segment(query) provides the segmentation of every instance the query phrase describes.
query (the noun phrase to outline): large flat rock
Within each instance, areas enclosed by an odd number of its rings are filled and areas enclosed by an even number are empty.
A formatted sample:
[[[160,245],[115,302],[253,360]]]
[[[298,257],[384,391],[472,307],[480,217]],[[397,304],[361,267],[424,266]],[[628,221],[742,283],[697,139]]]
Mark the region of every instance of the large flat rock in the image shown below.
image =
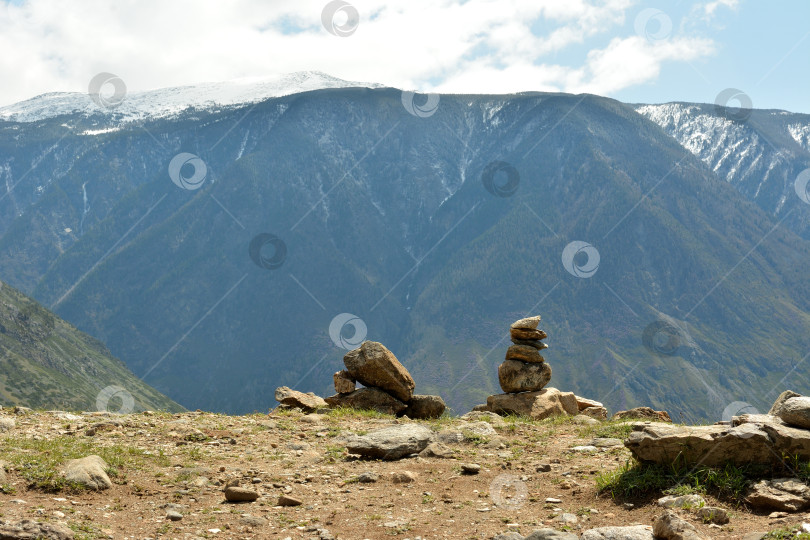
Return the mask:
[[[810,431],[775,423],[746,423],[735,426],[721,425],[699,426],[681,426],[657,422],[634,424],[634,430],[625,441],[625,445],[639,461],[672,465],[677,459],[686,464],[698,464],[708,466],[720,466],[727,462],[739,465],[752,463],[769,464],[780,463],[783,455],[797,456],[804,459],[810,459]]]
[[[494,395],[487,397],[487,406],[490,411],[500,414],[516,414],[539,419],[565,414],[574,415],[578,414],[578,409],[575,396],[570,392],[562,392],[552,387],[548,387],[535,392],[507,393]]]
[[[358,454],[367,458],[389,460],[396,460],[411,454],[418,453],[425,449],[434,437],[433,431],[426,426],[408,423],[389,427],[374,431],[362,436],[349,436],[346,442],[346,447],[349,453]]]

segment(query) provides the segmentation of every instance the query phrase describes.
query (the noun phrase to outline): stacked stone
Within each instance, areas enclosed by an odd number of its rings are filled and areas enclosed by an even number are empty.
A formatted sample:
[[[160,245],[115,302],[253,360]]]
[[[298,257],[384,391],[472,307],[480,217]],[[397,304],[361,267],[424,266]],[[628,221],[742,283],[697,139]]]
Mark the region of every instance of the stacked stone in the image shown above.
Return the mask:
[[[343,407],[375,410],[382,413],[408,417],[414,419],[438,418],[445,411],[445,404],[439,396],[414,394],[415,383],[411,375],[390,350],[379,342],[365,341],[360,347],[349,352],[344,357],[345,369],[334,374],[334,383],[337,394],[324,399],[332,407]],[[364,388],[355,388],[358,381]]]
[[[547,338],[546,332],[537,328],[541,319],[540,315],[515,321],[510,328],[510,336],[513,344],[507,350],[505,360],[498,368],[499,382],[501,387],[505,393],[527,392],[541,390],[550,382],[552,371],[550,366],[539,352],[549,346],[541,340]]]

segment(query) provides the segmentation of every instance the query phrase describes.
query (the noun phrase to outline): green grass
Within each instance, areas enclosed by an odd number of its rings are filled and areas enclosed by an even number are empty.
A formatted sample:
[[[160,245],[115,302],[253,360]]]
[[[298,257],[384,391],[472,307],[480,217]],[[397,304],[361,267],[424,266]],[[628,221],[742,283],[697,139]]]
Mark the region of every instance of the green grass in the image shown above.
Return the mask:
[[[624,465],[615,470],[600,474],[596,479],[598,493],[610,493],[612,497],[624,499],[656,496],[663,494],[679,496],[692,493],[703,494],[709,493],[719,498],[738,502],[742,500],[749,484],[752,480],[760,477],[769,472],[763,468],[752,465],[748,466],[737,466],[730,464],[720,467],[689,467],[679,464],[668,466],[640,463],[629,459]]]
[[[327,414],[328,417],[338,419],[380,419],[386,418],[391,419],[396,418],[392,415],[386,414],[373,410],[361,409],[356,409],[344,407],[337,407],[339,408],[330,409]]]
[[[0,458],[12,464],[15,470],[27,483],[29,488],[50,492],[56,492],[64,490],[75,491],[84,489],[80,486],[66,481],[59,472],[66,461],[96,454],[103,458],[108,465],[107,473],[112,478],[121,477],[126,467],[137,468],[147,459],[154,459],[141,450],[117,445],[111,446],[95,446],[90,442],[72,437],[60,437],[50,440],[37,440],[21,437],[8,437],[0,441]]]
[[[810,533],[801,532],[801,525],[797,525],[787,528],[771,531],[764,536],[762,540],[810,540]]]

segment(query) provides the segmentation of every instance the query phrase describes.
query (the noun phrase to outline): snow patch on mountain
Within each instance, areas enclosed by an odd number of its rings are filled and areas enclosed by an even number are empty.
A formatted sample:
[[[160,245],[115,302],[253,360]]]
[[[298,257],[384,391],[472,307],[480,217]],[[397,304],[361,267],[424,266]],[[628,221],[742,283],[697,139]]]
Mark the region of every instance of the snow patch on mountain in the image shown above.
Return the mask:
[[[787,126],[788,131],[793,139],[806,150],[810,151],[810,124],[800,124],[791,124]]]
[[[34,122],[65,115],[78,113],[86,115],[103,114],[118,122],[128,122],[151,118],[162,118],[175,116],[190,108],[201,109],[213,109],[253,104],[270,98],[327,88],[347,88],[352,87],[381,88],[385,85],[347,81],[319,72],[299,72],[268,78],[250,78],[138,92],[128,93],[117,107],[110,109],[103,108],[92,101],[88,93],[47,93],[28,100],[0,108],[0,120],[19,122]],[[94,135],[101,132],[84,132],[88,135]]]

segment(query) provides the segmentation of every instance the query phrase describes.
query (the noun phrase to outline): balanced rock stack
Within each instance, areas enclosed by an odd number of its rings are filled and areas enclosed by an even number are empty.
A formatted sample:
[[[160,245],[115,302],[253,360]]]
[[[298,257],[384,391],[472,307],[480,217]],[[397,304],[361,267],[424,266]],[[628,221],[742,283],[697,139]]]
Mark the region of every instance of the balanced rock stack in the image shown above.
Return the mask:
[[[538,328],[541,316],[534,316],[515,321],[510,328],[510,336],[513,344],[507,349],[505,360],[498,368],[499,383],[505,393],[489,396],[485,406],[478,406],[475,410],[486,410],[500,414],[511,413],[528,416],[538,419],[565,414],[572,415],[583,414],[599,419],[604,419],[608,413],[601,403],[576,396],[573,392],[562,392],[558,389],[545,386],[551,381],[552,369],[540,352],[548,347],[543,341],[547,336],[546,332]]]
[[[445,404],[441,397],[429,395],[414,395],[415,383],[409,372],[385,346],[378,342],[366,341],[360,347],[349,352],[344,357],[345,369],[334,374],[335,389],[339,393],[324,399],[332,407],[344,407],[375,410],[379,412],[416,419],[438,418],[445,411]],[[358,381],[364,388],[355,388]]]

